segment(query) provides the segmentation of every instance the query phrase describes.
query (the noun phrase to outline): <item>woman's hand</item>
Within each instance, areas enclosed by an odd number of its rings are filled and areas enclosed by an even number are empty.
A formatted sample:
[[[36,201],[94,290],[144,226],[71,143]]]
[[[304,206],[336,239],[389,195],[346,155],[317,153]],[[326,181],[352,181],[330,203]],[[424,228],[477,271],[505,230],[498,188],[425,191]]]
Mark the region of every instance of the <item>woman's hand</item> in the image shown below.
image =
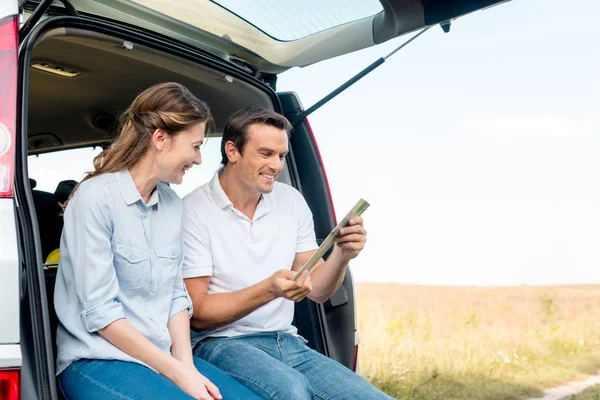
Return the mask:
[[[204,376],[200,374],[193,364],[191,365],[187,363],[179,363],[178,369],[174,377],[173,382],[181,389],[195,399],[200,400],[221,400],[222,398],[218,388]]]

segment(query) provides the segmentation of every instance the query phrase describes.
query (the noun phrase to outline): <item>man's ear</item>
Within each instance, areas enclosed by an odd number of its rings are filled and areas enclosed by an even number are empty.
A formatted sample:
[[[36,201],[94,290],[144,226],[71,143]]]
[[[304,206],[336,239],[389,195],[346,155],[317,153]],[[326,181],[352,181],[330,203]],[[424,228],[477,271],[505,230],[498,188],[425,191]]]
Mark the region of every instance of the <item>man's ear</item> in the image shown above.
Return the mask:
[[[225,144],[225,152],[227,156],[230,163],[234,163],[238,161],[239,157],[241,156],[238,150],[233,141],[227,141]]]
[[[151,140],[154,147],[159,151],[168,150],[170,146],[170,135],[165,132],[165,131],[161,129],[157,129],[153,132]]]

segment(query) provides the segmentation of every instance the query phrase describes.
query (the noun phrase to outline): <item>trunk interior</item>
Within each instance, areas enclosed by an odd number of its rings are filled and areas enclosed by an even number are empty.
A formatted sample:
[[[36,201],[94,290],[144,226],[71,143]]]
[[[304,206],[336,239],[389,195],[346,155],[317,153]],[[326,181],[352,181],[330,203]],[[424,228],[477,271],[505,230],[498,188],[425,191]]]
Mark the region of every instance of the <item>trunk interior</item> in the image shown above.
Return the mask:
[[[55,338],[57,322],[53,299],[56,266],[45,263],[51,252],[58,248],[62,226],[59,204],[70,194],[81,170],[59,184],[54,192],[36,189],[40,184],[38,177],[28,175],[28,156],[82,147],[107,146],[115,135],[118,116],[141,91],[156,83],[174,81],[181,83],[209,105],[216,121],[216,137],[222,131],[223,123],[235,110],[252,105],[265,107],[284,112],[280,100],[271,88],[233,66],[165,38],[158,39],[139,32],[126,31],[102,22],[92,23],[66,17],[56,17],[42,22],[24,43],[21,52],[22,88],[21,153],[17,157],[19,183],[16,191],[22,205],[19,216],[24,265],[22,332],[23,353],[23,399],[55,398],[54,376]],[[327,216],[316,227],[318,237],[325,237],[333,225],[331,206],[318,199],[326,192],[326,184],[310,130],[300,127],[290,145],[291,155],[279,180],[302,189],[299,182],[311,180],[314,184],[304,183],[305,194],[317,220],[319,216]],[[325,354],[336,357],[327,350],[323,313],[332,304],[321,306],[306,300],[296,305],[296,326],[312,347]],[[316,169],[306,164],[307,154],[315,160]],[[300,105],[296,104],[286,114],[297,114]],[[340,361],[350,367],[353,361],[340,356]],[[353,293],[345,293],[345,302],[353,301]],[[61,72],[78,75],[73,77],[62,76]],[[295,160],[302,159],[302,165],[296,165]],[[61,161],[69,166],[69,158]]]

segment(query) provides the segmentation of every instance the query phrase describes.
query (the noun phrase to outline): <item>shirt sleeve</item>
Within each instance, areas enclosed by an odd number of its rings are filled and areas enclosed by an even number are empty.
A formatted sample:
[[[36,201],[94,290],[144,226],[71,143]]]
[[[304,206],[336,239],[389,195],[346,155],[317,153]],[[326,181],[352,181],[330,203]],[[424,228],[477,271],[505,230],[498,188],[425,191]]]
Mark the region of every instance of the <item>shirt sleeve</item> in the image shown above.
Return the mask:
[[[181,311],[187,308],[189,318],[191,318],[193,314],[193,305],[183,280],[183,270],[182,272],[184,258],[182,257],[180,262],[177,268],[177,274],[175,280],[175,285],[169,313],[169,319]]]
[[[213,270],[213,261],[209,235],[207,230],[204,224],[202,224],[196,212],[184,203],[182,227],[182,235],[184,248],[183,269],[183,278],[188,278],[208,276],[212,276]]]
[[[315,234],[313,216],[309,207],[303,196],[297,191],[298,206],[299,208],[299,213],[297,235],[296,253],[306,252],[307,251],[316,250],[318,247]]]
[[[113,254],[111,246],[112,226],[107,201],[108,197],[105,193],[103,188],[80,187],[67,208],[64,217],[64,244],[67,251],[67,255],[71,260],[73,282],[78,299],[82,306],[80,317],[84,327],[89,332],[95,332],[107,326],[116,320],[127,318],[122,304],[118,300],[119,286],[113,262]]]

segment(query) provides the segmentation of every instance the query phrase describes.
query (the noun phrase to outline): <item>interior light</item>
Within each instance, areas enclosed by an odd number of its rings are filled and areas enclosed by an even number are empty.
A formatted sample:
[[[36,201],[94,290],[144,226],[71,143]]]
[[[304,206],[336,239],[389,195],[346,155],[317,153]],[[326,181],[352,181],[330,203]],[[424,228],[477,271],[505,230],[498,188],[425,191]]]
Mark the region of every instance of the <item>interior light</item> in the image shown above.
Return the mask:
[[[32,68],[43,71],[58,75],[63,77],[72,78],[76,77],[82,74],[82,73],[71,68],[67,68],[62,66],[47,62],[36,62],[31,65]]]

